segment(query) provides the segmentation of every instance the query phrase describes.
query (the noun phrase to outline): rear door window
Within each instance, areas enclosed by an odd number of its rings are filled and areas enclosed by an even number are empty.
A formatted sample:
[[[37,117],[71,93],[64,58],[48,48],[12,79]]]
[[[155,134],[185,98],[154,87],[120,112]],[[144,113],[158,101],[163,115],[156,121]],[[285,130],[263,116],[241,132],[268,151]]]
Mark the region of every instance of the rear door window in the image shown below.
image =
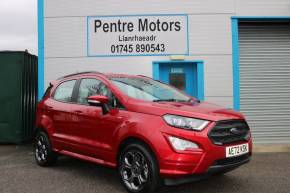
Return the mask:
[[[71,81],[67,81],[60,84],[57,88],[54,94],[54,96],[53,98],[58,101],[65,102],[71,102],[72,100],[72,95],[75,83],[76,83],[76,80],[69,80]]]

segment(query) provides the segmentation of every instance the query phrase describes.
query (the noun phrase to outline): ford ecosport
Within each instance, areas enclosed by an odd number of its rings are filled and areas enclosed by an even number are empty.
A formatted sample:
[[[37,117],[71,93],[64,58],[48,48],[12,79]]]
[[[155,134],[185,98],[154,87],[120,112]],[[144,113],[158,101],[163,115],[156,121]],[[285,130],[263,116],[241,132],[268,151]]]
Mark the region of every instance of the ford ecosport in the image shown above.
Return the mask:
[[[123,185],[129,192],[140,193],[154,192],[162,182],[168,185],[173,185],[200,180],[211,175],[227,172],[234,169],[250,160],[252,148],[252,140],[249,127],[243,115],[230,109],[226,109],[216,105],[200,101],[168,85],[144,76],[113,74],[105,74],[97,72],[84,72],[66,76],[51,82],[37,108],[35,155],[36,162],[41,166],[48,166],[54,164],[58,155],[65,155],[107,166],[117,168]]]

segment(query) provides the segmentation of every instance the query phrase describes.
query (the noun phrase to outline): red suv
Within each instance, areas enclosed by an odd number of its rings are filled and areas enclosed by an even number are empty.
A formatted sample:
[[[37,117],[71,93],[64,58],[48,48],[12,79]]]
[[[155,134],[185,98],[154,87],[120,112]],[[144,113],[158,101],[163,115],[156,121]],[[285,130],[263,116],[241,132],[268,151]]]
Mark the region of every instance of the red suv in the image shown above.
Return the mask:
[[[167,185],[173,185],[200,180],[213,174],[224,173],[234,169],[250,160],[252,148],[252,141],[249,127],[243,115],[232,110],[198,100],[170,86],[147,77],[140,76],[113,74],[105,74],[97,72],[84,72],[66,76],[50,83],[43,98],[38,105],[37,110],[35,154],[36,162],[41,166],[48,166],[54,164],[58,155],[66,155],[111,167],[117,168],[122,182],[126,189],[130,192],[155,192],[162,181]]]

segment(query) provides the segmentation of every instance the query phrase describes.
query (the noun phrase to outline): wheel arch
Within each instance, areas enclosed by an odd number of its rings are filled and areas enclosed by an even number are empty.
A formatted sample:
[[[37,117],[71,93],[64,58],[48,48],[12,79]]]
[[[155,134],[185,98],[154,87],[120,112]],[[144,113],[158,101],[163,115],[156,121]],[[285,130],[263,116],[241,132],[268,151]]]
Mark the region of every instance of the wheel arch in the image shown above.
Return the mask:
[[[41,115],[37,120],[36,122],[35,133],[36,135],[37,133],[37,132],[41,130],[46,132],[47,135],[50,136],[54,133],[54,126],[53,122],[49,116],[45,115]]]
[[[49,130],[43,127],[39,127],[35,128],[34,134],[34,138],[36,138],[37,134],[40,132],[44,132],[47,136],[48,138],[51,142],[52,144],[52,140],[50,135]]]
[[[127,136],[120,142],[117,148],[116,161],[118,167],[118,161],[122,151],[127,145],[137,143],[143,145],[153,156],[158,166],[159,169],[160,167],[160,166],[158,154],[156,150],[154,148],[152,144],[146,140],[138,136]]]

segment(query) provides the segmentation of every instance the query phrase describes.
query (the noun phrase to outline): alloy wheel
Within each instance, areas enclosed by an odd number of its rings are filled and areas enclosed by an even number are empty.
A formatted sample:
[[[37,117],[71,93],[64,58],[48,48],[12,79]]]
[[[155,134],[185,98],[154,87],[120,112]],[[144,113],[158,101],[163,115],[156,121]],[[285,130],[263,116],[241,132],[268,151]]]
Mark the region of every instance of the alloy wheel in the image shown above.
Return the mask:
[[[44,138],[41,134],[37,139],[35,147],[35,151],[36,159],[40,162],[45,162],[47,159],[48,154],[48,150],[47,143],[46,143]]]
[[[128,150],[124,155],[122,159],[121,166],[121,171],[120,169],[122,179],[128,189],[132,190],[133,192],[137,192],[143,189],[149,177],[149,171],[148,162],[144,156],[140,151],[136,150]]]

